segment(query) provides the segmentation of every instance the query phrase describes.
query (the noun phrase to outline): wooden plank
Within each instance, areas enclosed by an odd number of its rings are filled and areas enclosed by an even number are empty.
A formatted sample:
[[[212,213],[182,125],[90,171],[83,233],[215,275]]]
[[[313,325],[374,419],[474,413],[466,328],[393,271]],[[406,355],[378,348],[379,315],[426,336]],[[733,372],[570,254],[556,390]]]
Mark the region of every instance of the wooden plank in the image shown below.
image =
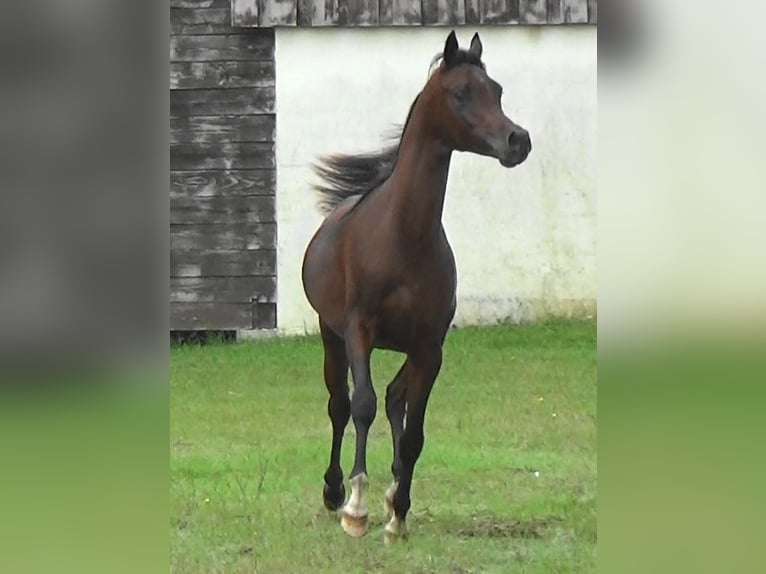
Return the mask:
[[[276,223],[274,196],[250,196],[248,197],[177,198],[170,199],[170,224],[223,224],[224,225],[258,223]]]
[[[186,303],[170,302],[170,324],[171,330],[204,330],[227,329],[250,329],[254,328],[252,303],[236,303],[232,304],[210,303]]]
[[[171,145],[180,143],[271,142],[275,141],[275,117],[272,113],[267,115],[173,117],[170,121],[170,141]]]
[[[547,0],[547,9],[546,22],[549,24],[562,24],[564,20],[564,16],[562,8],[563,0]]]
[[[315,9],[313,0],[297,0],[297,7],[296,22],[297,26],[311,27],[313,23]]]
[[[588,22],[588,0],[562,0],[564,11],[564,22],[567,23],[580,24]]]
[[[257,29],[239,34],[215,35],[179,35],[170,37],[170,62],[191,61],[209,61],[274,60],[274,35],[272,29]]]
[[[259,25],[262,27],[287,26],[295,26],[297,21],[297,0],[260,0],[260,6]]]
[[[170,8],[177,8],[206,9],[214,8],[219,9],[230,9],[230,0],[170,0]]]
[[[422,0],[422,21],[423,25],[461,25],[465,23],[465,0]]]
[[[259,22],[259,0],[231,0],[231,25],[235,27],[257,27]]]
[[[594,24],[598,22],[597,13],[597,4],[598,4],[597,0],[588,0],[588,22]]]
[[[393,24],[393,0],[379,0],[378,4],[379,6],[379,12],[378,21],[381,26],[389,26]]]
[[[439,23],[439,0],[422,0],[421,4],[422,8],[422,25],[433,25]]]
[[[182,303],[212,302],[225,303],[249,303],[253,300],[264,302],[273,302],[276,298],[276,277],[255,276],[257,277],[170,277],[170,301]]]
[[[410,0],[379,0],[379,25],[384,26],[392,25],[395,26],[417,26],[422,25],[422,7],[420,1]]]
[[[297,22],[299,26],[321,26],[325,25],[325,0],[298,0],[297,13]]]
[[[170,89],[232,88],[249,87],[275,86],[275,73],[273,61],[229,61],[227,62],[175,62],[170,64]]]
[[[547,0],[547,16],[546,20],[548,24],[564,24],[587,23],[588,19],[588,0]]]
[[[275,168],[274,143],[247,143],[241,142],[239,143],[185,144],[175,144],[170,147],[170,170],[213,169],[250,169]]]
[[[255,301],[252,306],[253,314],[253,329],[276,329],[277,325],[277,306],[275,302],[259,302]]]
[[[302,25],[309,25],[317,27],[326,26],[334,26],[339,24],[341,11],[340,0],[304,0],[300,2],[298,10],[305,14],[301,17]]]
[[[480,0],[480,22],[483,24],[501,24],[518,23],[520,18],[519,12],[520,10],[520,0]]]
[[[341,0],[341,5],[346,4],[346,20],[344,24],[348,26],[361,27],[374,26],[378,24],[379,20],[379,7],[378,0]]]
[[[180,8],[172,8],[170,11],[170,22],[171,34],[176,35],[186,34],[190,35],[209,34],[227,34],[238,33],[231,26],[230,10],[226,9],[202,9]]]
[[[276,225],[272,223],[246,224],[221,226],[213,225],[170,225],[170,238],[171,250],[256,250],[265,248],[276,249]]]
[[[481,0],[464,0],[465,20],[466,24],[479,24],[481,21]]]
[[[361,27],[383,25],[421,24],[420,17],[420,3],[414,4],[412,0],[298,0],[298,25],[305,26],[338,26]],[[417,17],[412,16],[416,13]]]
[[[420,25],[422,22],[422,6],[420,2],[409,0],[393,0],[393,25],[405,25],[409,26],[414,25]]]
[[[230,277],[243,276],[276,276],[276,250],[266,249],[254,251],[236,251],[232,250],[220,251],[172,251],[170,255],[170,277],[226,276]]]
[[[273,87],[255,88],[217,89],[187,90],[171,90],[170,95],[170,117],[206,116],[219,115],[243,115],[274,113],[275,91]]]
[[[171,182],[170,195],[171,199],[181,197],[216,197],[262,195],[274,195],[276,180],[275,170],[271,169],[263,170],[229,170],[207,171],[171,171]]]
[[[519,22],[526,24],[544,24],[547,20],[547,0],[519,0]]]

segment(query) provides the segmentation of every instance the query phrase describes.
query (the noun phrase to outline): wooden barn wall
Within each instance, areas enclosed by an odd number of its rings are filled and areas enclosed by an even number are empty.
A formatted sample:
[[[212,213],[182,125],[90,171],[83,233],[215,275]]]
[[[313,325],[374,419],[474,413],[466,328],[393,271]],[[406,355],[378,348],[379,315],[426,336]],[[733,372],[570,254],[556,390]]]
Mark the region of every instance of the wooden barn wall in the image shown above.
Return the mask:
[[[243,27],[307,26],[443,26],[487,24],[592,24],[597,22],[597,0],[230,0],[232,7],[232,25]]]
[[[276,250],[275,187],[275,82],[273,29],[245,29],[232,27],[231,0],[170,0],[170,105],[171,323],[171,329],[243,329],[276,327]]]
[[[274,26],[403,26],[479,24],[567,24],[597,22],[597,0],[170,0],[170,95],[171,329],[229,329],[276,328],[276,319],[275,114]]]

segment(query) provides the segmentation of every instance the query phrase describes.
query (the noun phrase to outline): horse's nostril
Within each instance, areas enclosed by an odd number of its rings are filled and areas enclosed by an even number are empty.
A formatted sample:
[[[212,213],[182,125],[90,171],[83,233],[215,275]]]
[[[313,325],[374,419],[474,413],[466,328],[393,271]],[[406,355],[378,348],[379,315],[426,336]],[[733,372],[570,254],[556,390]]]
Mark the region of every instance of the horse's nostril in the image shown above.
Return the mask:
[[[525,130],[512,130],[508,137],[508,143],[511,148],[524,148],[527,152],[531,150],[531,139],[528,132]]]

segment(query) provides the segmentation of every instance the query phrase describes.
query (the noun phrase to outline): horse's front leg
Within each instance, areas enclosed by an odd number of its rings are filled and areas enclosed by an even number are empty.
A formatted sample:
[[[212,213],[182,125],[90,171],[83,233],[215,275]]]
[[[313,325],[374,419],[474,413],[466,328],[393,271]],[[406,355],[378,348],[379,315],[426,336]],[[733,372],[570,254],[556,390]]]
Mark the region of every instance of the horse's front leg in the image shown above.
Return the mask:
[[[423,430],[427,403],[432,388],[441,366],[443,352],[438,344],[408,356],[409,371],[406,390],[407,414],[406,426],[399,445],[399,455],[401,470],[397,487],[393,497],[393,515],[385,528],[385,542],[389,543],[407,537],[406,517],[411,505],[410,493],[415,464],[422,450],[424,442]]]
[[[355,537],[361,536],[366,533],[368,512],[365,497],[368,482],[366,466],[366,451],[368,432],[376,416],[377,398],[372,383],[370,369],[371,344],[372,335],[361,320],[351,320],[346,335],[346,349],[353,377],[354,385],[351,401],[351,414],[356,430],[356,447],[354,464],[350,475],[351,495],[342,511],[341,524],[346,533]]]

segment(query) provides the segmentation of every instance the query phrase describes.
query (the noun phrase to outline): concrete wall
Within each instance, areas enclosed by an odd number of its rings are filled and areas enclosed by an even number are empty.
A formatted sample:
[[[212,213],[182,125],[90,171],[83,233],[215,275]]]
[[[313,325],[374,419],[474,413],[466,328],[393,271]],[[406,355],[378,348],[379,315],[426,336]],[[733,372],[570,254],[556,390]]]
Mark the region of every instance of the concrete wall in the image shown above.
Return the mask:
[[[595,313],[596,283],[596,171],[597,101],[596,30],[595,26],[479,27],[488,73],[504,86],[503,106],[507,115],[530,131],[534,148],[527,162],[512,170],[503,169],[496,160],[462,153],[454,155],[448,184],[444,222],[459,267],[457,324],[530,320],[549,315]],[[448,28],[304,29],[279,28],[276,35],[278,282],[278,329],[287,333],[316,331],[316,318],[302,291],[300,268],[305,247],[321,221],[309,183],[314,180],[309,165],[317,156],[335,152],[355,152],[378,148],[393,125],[403,123],[412,100],[424,85],[432,57],[443,48]],[[459,28],[457,37],[465,48],[476,28]]]

